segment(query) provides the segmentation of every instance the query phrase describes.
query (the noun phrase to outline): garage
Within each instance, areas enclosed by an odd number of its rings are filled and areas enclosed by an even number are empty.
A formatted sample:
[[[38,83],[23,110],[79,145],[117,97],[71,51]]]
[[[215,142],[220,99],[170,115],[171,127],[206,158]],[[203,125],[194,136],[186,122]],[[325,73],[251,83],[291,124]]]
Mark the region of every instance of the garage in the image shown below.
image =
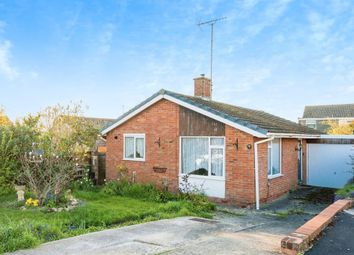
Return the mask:
[[[337,139],[339,138],[332,139],[328,137],[325,139],[320,139],[317,141],[308,141],[307,148],[307,185],[332,188],[342,188],[353,176],[353,167],[351,164],[351,160],[350,155],[354,155],[354,137],[350,139]]]

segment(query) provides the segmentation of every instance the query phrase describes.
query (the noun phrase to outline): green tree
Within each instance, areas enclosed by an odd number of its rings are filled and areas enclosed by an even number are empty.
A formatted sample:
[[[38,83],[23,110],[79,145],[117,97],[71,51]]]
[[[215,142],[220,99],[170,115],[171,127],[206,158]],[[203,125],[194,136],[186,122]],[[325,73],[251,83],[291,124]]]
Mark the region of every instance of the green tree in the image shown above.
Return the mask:
[[[21,180],[35,193],[41,204],[45,202],[49,195],[57,200],[62,194],[76,175],[80,165],[84,162],[85,155],[93,146],[99,134],[99,129],[95,123],[89,121],[82,116],[82,109],[81,105],[76,105],[64,106],[58,105],[53,107],[49,107],[36,115],[26,119],[25,126],[29,127],[39,133],[33,137],[33,148],[20,156],[21,168]]]

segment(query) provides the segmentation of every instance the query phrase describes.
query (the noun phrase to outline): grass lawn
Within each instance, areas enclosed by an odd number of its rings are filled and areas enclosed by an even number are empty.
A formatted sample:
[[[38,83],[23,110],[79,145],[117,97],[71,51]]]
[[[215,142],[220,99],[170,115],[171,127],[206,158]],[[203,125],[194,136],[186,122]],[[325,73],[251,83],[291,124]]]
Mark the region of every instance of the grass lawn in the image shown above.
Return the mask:
[[[211,217],[211,212],[195,207],[190,201],[171,201],[164,203],[149,201],[114,195],[108,195],[101,192],[87,191],[77,191],[74,196],[82,201],[78,207],[69,212],[53,212],[49,213],[39,209],[20,210],[16,201],[16,195],[0,196],[0,253],[8,252],[26,248],[33,247],[42,243],[91,232],[118,226],[128,225],[155,220],[189,215],[205,217]]]

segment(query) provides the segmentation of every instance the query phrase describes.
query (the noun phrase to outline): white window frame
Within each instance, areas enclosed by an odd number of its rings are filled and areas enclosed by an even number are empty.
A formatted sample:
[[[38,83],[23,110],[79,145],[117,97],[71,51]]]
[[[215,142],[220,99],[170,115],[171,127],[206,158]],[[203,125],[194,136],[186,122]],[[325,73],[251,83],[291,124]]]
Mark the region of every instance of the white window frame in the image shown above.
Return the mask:
[[[123,160],[136,161],[145,161],[146,155],[146,143],[145,134],[139,133],[128,133],[123,135]],[[126,152],[125,154],[126,147],[125,145],[126,137],[133,138],[134,138],[134,157],[132,158],[126,158]],[[139,138],[143,138],[144,140],[144,147],[143,145],[144,151],[143,158],[136,158],[136,139]]]
[[[225,180],[225,176],[226,148],[226,141],[225,136],[180,136],[179,145],[179,176],[183,176],[188,174],[183,173],[182,172],[182,139],[185,138],[208,138],[209,146],[208,155],[209,159],[208,166],[208,176],[189,174],[189,175],[193,177],[193,178],[208,179]],[[223,149],[223,163],[222,176],[215,176],[211,175],[211,150],[215,148],[218,149]],[[225,144],[221,145],[211,145],[211,139],[214,138],[222,138]]]
[[[272,174],[273,164],[273,147],[272,149],[273,142],[274,140],[269,141],[267,146],[267,171],[268,179],[271,179],[276,178],[282,176],[283,176],[282,171],[282,139],[280,138],[276,138],[274,139],[279,139],[279,173],[276,174]],[[271,163],[270,161],[271,172],[272,173],[268,174],[268,163],[269,158],[268,151],[269,151],[268,149],[271,149],[272,153],[271,154]]]
[[[316,129],[317,127],[317,121],[315,120],[306,120],[305,125],[310,128]],[[312,126],[313,124],[313,127],[310,127],[310,124]]]

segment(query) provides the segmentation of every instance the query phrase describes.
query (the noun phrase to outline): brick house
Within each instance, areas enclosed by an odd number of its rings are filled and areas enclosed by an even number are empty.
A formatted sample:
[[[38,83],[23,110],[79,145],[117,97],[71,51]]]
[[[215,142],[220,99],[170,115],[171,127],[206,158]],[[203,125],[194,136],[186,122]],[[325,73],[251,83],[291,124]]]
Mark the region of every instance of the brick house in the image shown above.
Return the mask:
[[[354,124],[354,104],[337,104],[335,105],[317,105],[305,106],[302,118],[298,118],[299,124],[312,128],[316,129],[323,132],[327,132],[327,129],[331,126],[329,126],[328,122],[332,122],[336,123],[340,125]]]
[[[165,90],[161,90],[118,118],[114,123],[103,130],[102,134],[106,139],[107,143],[106,166],[106,178],[112,180],[117,177],[117,166],[122,165],[126,166],[137,182],[150,183],[165,187],[174,192],[178,191],[182,176],[189,174],[189,182],[202,187],[207,196],[240,206],[253,205],[273,200],[296,188],[300,177],[306,166],[306,159],[305,146],[307,138],[314,138],[320,136],[317,131],[262,111],[240,107],[213,101],[210,79],[203,76],[194,79],[195,96],[184,95]]]

